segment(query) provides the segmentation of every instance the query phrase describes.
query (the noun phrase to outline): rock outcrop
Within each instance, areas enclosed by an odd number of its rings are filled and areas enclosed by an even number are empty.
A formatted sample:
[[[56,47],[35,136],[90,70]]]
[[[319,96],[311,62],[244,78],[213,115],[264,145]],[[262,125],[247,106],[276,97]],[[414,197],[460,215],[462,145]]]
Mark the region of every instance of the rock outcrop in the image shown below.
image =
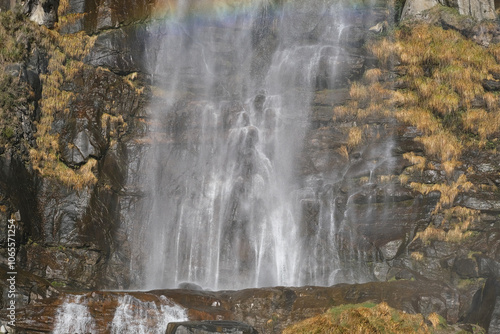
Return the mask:
[[[422,16],[424,11],[428,10],[437,5],[447,6],[456,9],[462,15],[470,16],[479,21],[486,20],[494,20],[496,17],[495,4],[494,0],[462,0],[454,1],[432,0],[407,0],[403,8],[401,17],[404,19],[413,18]]]
[[[335,306],[346,304],[356,304],[368,301],[379,303],[383,301],[392,307],[410,313],[420,313],[426,316],[433,312],[439,314],[449,322],[455,322],[458,318],[460,303],[459,295],[452,288],[435,281],[402,281],[319,287],[286,288],[282,287],[218,292],[183,290],[160,290],[149,292],[92,292],[75,299],[87,308],[95,322],[99,333],[106,333],[120,305],[125,301],[124,296],[142,303],[141,307],[156,309],[163,304],[182,306],[191,321],[209,320],[238,321],[251,325],[260,333],[279,333],[286,327],[301,320],[318,315]],[[50,331],[54,329],[57,312],[68,298],[47,299],[43,304],[35,303],[17,311],[21,316],[17,322],[18,330],[28,330],[34,333]],[[131,311],[130,315],[140,316],[141,313]],[[137,320],[128,319],[131,324]],[[149,319],[154,322],[160,319]]]

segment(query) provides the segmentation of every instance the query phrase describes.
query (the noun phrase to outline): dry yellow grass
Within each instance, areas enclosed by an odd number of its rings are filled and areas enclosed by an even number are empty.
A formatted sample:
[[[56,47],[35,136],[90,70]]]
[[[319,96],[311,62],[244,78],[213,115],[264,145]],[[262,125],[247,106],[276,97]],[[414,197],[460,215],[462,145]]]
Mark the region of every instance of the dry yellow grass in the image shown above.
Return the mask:
[[[370,96],[370,92],[368,91],[367,87],[357,82],[355,82],[351,85],[349,94],[352,99],[360,100],[364,100],[368,98]]]
[[[394,114],[396,118],[403,122],[414,126],[421,131],[426,134],[430,134],[438,132],[442,128],[439,122],[433,114],[428,109],[416,107],[409,106],[404,108],[398,108]]]
[[[470,236],[472,232],[468,230],[470,226],[479,216],[479,212],[465,207],[457,206],[443,210],[444,214],[444,218],[443,223],[451,226],[450,230],[444,231],[445,230],[433,226],[429,226],[423,231],[417,233],[416,238],[420,238],[423,242],[427,242],[430,240],[438,240],[457,243]]]
[[[364,77],[369,83],[377,82],[381,79],[382,75],[383,74],[381,69],[377,68],[373,68],[368,70],[364,73]]]
[[[376,56],[380,63],[385,67],[389,67],[395,59],[399,58],[403,50],[403,48],[399,43],[392,41],[387,38],[383,38],[381,41],[371,42],[368,45],[368,49],[372,54]]]
[[[430,321],[433,327],[434,328],[438,328],[441,322],[440,318],[438,314],[433,312],[434,313],[429,314],[428,317],[429,323]]]
[[[420,252],[412,252],[410,255],[411,258],[417,261],[422,261],[424,257],[424,254]]]
[[[405,185],[407,184],[410,177],[408,174],[400,174],[398,177],[398,179],[401,185]]]
[[[487,116],[483,113],[469,112],[468,108],[473,100],[477,97],[483,97],[487,104],[489,109],[498,108],[497,97],[490,93],[485,93],[481,84],[482,80],[489,77],[489,73],[499,67],[495,59],[499,50],[495,47],[490,48],[489,52],[477,44],[462,37],[458,32],[424,24],[417,24],[408,29],[403,29],[396,32],[396,38],[399,48],[399,56],[402,62],[401,68],[406,70],[405,80],[419,98],[412,97],[410,92],[398,92],[393,95],[393,102],[401,107],[396,113],[397,118],[410,124],[415,125],[430,137],[421,139],[430,154],[436,155],[441,148],[452,148],[450,152],[439,157],[443,163],[451,158],[457,160],[463,148],[459,143],[463,139],[445,129],[443,124],[434,114],[442,117],[456,113],[461,105],[467,108],[463,117],[464,127],[479,134],[483,145],[486,137],[498,131],[498,122],[495,116]],[[424,68],[431,72],[431,76],[424,76]],[[452,172],[452,166],[457,164],[448,163],[448,172]],[[479,119],[485,120],[482,125],[477,125]],[[385,61],[383,56],[381,62]]]
[[[458,138],[449,132],[445,131],[441,131],[436,133],[425,136],[418,137],[416,140],[422,142],[426,149],[426,153],[438,159],[443,162],[451,159],[455,159],[459,158],[462,152],[462,145]]]
[[[484,147],[488,139],[493,135],[500,131],[500,113],[496,112],[488,112],[483,109],[472,109],[463,114],[463,123],[465,128],[479,135],[479,146]]]
[[[418,232],[415,238],[417,238],[421,239],[424,243],[428,243],[431,240],[437,240],[442,241],[446,240],[446,233],[443,229],[436,228],[433,226],[429,226],[423,231]]]
[[[359,145],[363,140],[363,132],[361,128],[357,127],[353,127],[349,130],[347,146],[351,149]]]
[[[412,166],[408,168],[410,172],[418,171],[422,172],[425,168],[427,159],[425,157],[417,155],[413,152],[408,152],[404,154],[403,153],[403,157],[411,163],[412,163]]]
[[[372,40],[367,45],[368,50],[379,60],[381,70],[371,69],[366,72],[362,81],[352,84],[350,93],[351,101],[345,106],[334,109],[334,119],[362,120],[372,116],[381,115],[393,117],[402,122],[417,129],[421,134],[415,140],[423,143],[425,154],[405,153],[404,157],[413,164],[398,177],[401,184],[408,184],[414,173],[419,173],[428,168],[446,171],[446,177],[440,183],[432,184],[410,183],[412,188],[426,194],[432,191],[440,191],[441,197],[432,214],[444,213],[449,219],[449,230],[431,226],[418,235],[426,240],[435,239],[457,242],[470,235],[468,229],[475,216],[473,212],[464,212],[462,207],[453,207],[454,200],[459,193],[469,191],[473,186],[463,174],[457,180],[455,171],[463,166],[462,161],[464,151],[472,149],[490,148],[494,146],[500,133],[499,94],[485,91],[482,85],[484,79],[493,79],[492,73],[500,74],[500,44],[495,44],[485,48],[462,36],[459,32],[427,24],[413,23],[409,26],[396,30],[394,36]],[[393,60],[398,60],[397,72],[402,76],[397,80],[406,88],[393,91],[380,79],[385,70],[391,70],[394,64]],[[481,98],[486,106],[482,108],[471,108]],[[359,138],[354,133],[349,135],[352,148],[358,141],[354,138]]]
[[[61,36],[58,32],[41,26],[34,34],[35,40],[39,45],[47,50],[49,57],[48,72],[40,76],[43,86],[42,97],[40,101],[41,115],[37,125],[36,139],[37,148],[30,149],[29,153],[32,167],[43,176],[55,179],[67,186],[78,189],[93,185],[97,180],[93,172],[97,163],[96,159],[89,159],[84,165],[77,169],[70,168],[60,161],[59,135],[52,130],[52,124],[57,113],[69,113],[69,107],[75,96],[70,92],[61,89],[61,85],[65,82],[70,82],[85,66],[81,60],[89,51],[96,38],[87,36],[82,32],[77,34]],[[64,10],[64,3],[61,10]]]
[[[344,145],[341,146],[341,147],[337,149],[337,151],[345,160],[349,160],[349,153],[348,148]]]
[[[485,100],[487,107],[489,111],[497,111],[499,108],[499,102],[498,95],[494,94],[490,92],[488,92],[483,95],[483,99]]]
[[[425,324],[423,316],[419,314],[408,314],[394,309],[390,307],[385,303],[381,303],[377,305],[370,303],[353,305],[344,305],[333,308],[326,313],[303,321],[287,328],[283,332],[283,334],[344,333],[355,333],[364,334],[385,333],[390,334],[409,333],[430,333],[428,326]]]
[[[410,185],[413,189],[418,191],[423,194],[427,194],[431,192],[436,191],[440,192],[441,196],[439,201],[436,207],[435,212],[440,211],[444,208],[450,208],[459,192],[466,192],[473,188],[473,184],[467,180],[466,174],[461,174],[457,180],[457,181],[450,184],[441,183],[439,184],[424,184],[412,182]]]

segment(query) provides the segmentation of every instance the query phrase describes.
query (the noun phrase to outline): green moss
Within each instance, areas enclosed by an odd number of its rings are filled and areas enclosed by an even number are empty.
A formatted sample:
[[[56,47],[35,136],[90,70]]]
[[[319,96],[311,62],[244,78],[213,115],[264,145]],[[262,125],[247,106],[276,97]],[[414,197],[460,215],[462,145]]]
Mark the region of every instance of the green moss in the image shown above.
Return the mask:
[[[56,288],[61,288],[66,287],[66,283],[59,281],[53,281],[52,280],[51,285]]]
[[[7,139],[11,139],[15,134],[15,133],[14,129],[10,126],[6,126],[3,130],[2,133],[3,137]]]
[[[369,308],[370,309],[378,305],[372,302],[364,302],[366,303],[356,304],[347,304],[338,306],[330,309],[328,312],[329,313],[336,317],[340,315],[342,313],[346,311],[355,309],[361,307]]]

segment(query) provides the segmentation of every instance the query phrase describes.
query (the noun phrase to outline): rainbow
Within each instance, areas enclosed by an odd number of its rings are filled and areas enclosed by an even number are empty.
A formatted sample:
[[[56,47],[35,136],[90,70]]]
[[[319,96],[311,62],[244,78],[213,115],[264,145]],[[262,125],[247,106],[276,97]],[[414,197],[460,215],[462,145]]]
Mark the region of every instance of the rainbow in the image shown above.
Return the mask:
[[[270,5],[271,0],[196,0],[192,1],[184,0],[159,0],[154,7],[153,12],[154,17],[159,18],[169,18],[182,17],[185,19],[200,19],[204,18],[206,19],[223,18],[229,16],[238,16],[247,14],[257,7]]]
[[[256,12],[256,8],[263,7],[269,9],[268,15],[275,15],[285,3],[293,1],[306,1],[304,0],[157,0],[151,11],[153,19],[170,21],[168,20],[176,21],[181,20],[185,22],[206,23],[215,21],[224,24],[233,24],[237,22],[240,26],[242,23],[241,18],[249,17]],[[338,9],[346,12],[346,15],[355,15],[357,9],[370,7],[370,3],[375,0],[337,0],[338,4],[341,4]],[[288,15],[295,15],[290,13]]]

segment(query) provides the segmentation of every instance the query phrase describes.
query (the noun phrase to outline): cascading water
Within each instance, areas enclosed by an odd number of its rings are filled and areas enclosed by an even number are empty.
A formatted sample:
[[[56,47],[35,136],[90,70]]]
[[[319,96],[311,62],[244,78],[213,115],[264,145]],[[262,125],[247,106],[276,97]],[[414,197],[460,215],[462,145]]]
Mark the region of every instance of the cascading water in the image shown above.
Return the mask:
[[[111,322],[106,324],[106,333],[115,334],[127,333],[148,334],[161,334],[165,333],[168,323],[188,320],[186,310],[173,302],[164,296],[160,296],[157,303],[142,301],[130,295],[124,295],[118,298],[117,305]],[[102,327],[98,327],[96,320],[91,313],[88,306],[88,300],[84,295],[77,296],[68,296],[62,305],[57,309],[54,327],[53,334],[84,333],[97,333],[102,332]]]
[[[154,302],[144,302],[130,295],[125,295],[119,299],[119,305],[116,310],[110,328],[110,334],[130,333],[145,334],[164,334],[167,328],[169,322],[184,321],[188,320],[186,312],[183,308],[170,302],[166,297],[160,296],[162,304],[158,308]]]
[[[151,29],[158,37],[150,42],[155,55],[152,67],[155,101],[151,106],[150,134],[151,142],[144,173],[148,201],[137,220],[144,221],[131,271],[141,273],[136,285],[142,288],[176,287],[181,282],[192,282],[211,289],[288,285],[329,285],[342,281],[360,280],[344,274],[342,280],[335,278],[340,268],[337,241],[338,224],[335,211],[335,191],[327,188],[310,187],[299,175],[300,155],[309,122],[314,89],[333,86],[337,77],[339,55],[342,51],[338,43],[345,27],[342,2],[325,0],[276,2],[268,1],[242,1],[220,8],[207,1],[179,0],[164,23]],[[322,203],[316,230],[310,233],[302,222],[302,208],[311,198]]]

